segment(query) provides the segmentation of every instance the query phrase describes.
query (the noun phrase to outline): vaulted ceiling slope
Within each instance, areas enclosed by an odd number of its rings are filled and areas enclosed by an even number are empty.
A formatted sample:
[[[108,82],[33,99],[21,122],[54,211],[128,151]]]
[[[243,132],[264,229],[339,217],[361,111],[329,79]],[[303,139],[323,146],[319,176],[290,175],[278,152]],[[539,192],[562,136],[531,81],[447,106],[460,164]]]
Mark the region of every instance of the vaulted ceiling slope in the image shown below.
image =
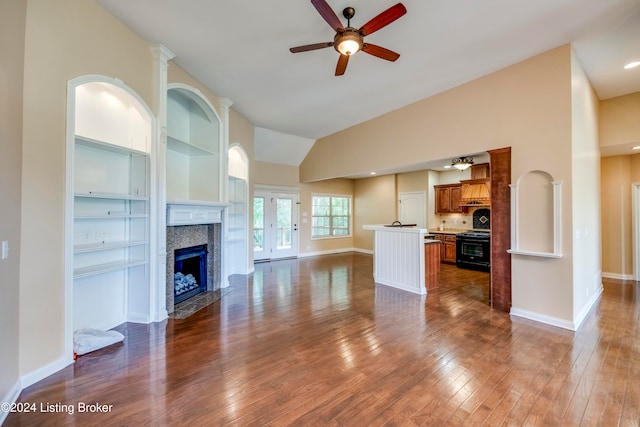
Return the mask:
[[[260,128],[313,140],[328,135],[487,74],[564,44],[571,43],[599,97],[603,99],[640,91],[640,68],[625,71],[622,66],[633,60],[640,60],[640,0],[547,0],[525,1],[501,0],[402,0],[408,12],[392,24],[367,37],[368,42],[383,46],[401,54],[396,62],[384,61],[361,52],[350,59],[348,71],[341,77],[334,76],[338,53],[332,48],[292,54],[289,47],[333,40],[334,31],[307,0],[255,0],[216,1],[204,0],[140,0],[132,1],[96,0],[106,9],[150,43],[161,43],[176,54],[175,62],[216,93],[233,100],[235,109]],[[341,19],[344,7],[351,6],[357,11],[350,25],[357,28],[398,0],[326,0]]]

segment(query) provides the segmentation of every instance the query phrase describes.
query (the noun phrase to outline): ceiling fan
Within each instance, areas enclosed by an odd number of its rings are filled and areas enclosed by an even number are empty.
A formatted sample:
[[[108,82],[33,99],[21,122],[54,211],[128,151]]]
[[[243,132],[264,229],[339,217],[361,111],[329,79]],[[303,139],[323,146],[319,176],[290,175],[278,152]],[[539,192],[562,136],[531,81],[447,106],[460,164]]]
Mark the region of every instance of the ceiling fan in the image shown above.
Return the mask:
[[[350,26],[350,21],[356,13],[354,7],[348,7],[343,10],[343,15],[347,20],[347,27],[344,27],[338,17],[325,0],[311,0],[312,4],[324,19],[336,32],[333,42],[317,43],[289,48],[292,53],[304,52],[333,46],[340,55],[337,64],[335,74],[337,76],[344,75],[350,56],[362,50],[371,55],[390,61],[396,61],[400,55],[388,49],[372,44],[364,42],[364,37],[382,29],[408,12],[402,2],[395,5],[382,12],[366,23],[359,30]]]

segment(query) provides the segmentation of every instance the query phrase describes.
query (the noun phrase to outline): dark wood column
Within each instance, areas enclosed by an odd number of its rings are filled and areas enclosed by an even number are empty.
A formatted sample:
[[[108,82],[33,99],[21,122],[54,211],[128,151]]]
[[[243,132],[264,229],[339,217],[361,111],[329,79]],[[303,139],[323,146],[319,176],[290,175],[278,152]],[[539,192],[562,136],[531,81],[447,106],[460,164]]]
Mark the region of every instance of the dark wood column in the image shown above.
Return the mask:
[[[491,205],[491,307],[502,311],[509,312],[512,304],[511,293],[511,255],[506,252],[510,247],[510,218],[511,202],[510,198],[511,168],[511,147],[488,151],[490,157]]]

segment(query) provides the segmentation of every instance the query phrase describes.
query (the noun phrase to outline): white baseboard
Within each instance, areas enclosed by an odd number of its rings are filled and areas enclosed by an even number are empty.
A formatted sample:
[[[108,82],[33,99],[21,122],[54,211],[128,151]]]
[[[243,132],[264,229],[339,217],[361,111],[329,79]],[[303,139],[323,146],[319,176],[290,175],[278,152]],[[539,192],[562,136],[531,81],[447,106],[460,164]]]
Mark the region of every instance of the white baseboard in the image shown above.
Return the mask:
[[[580,327],[592,308],[597,302],[602,294],[604,288],[600,287],[591,297],[585,306],[581,309],[579,314],[571,321],[551,316],[549,316],[526,310],[512,307],[510,311],[511,315],[520,317],[573,331],[575,331]]]
[[[620,280],[634,280],[634,278],[632,274],[625,274],[613,273],[603,272],[602,275],[603,278],[617,279]]]
[[[574,323],[568,320],[567,320],[530,311],[513,307],[510,310],[510,315],[520,317],[558,327],[574,331]]]
[[[127,316],[127,322],[143,324],[147,324],[151,323],[151,321],[150,317],[146,314],[133,313],[129,313]]]
[[[374,254],[374,251],[372,250],[363,249],[357,248],[353,248],[353,251],[356,252],[372,255]]]
[[[419,288],[407,286],[402,283],[384,280],[379,280],[374,278],[376,284],[380,284],[386,286],[392,287],[398,289],[420,295],[426,295],[427,293],[426,288]]]
[[[165,310],[167,309],[160,309],[156,315],[157,316],[154,316],[153,322],[159,322],[163,321],[168,318],[168,312]]]
[[[21,385],[23,389],[28,387],[45,378],[65,368],[73,363],[73,359],[67,360],[65,358],[61,358],[56,361],[51,363],[36,370],[21,377]]]
[[[21,386],[21,382],[19,379],[5,396],[0,400],[0,403],[7,403],[12,404],[16,402],[22,390]],[[7,417],[9,412],[6,412],[0,409],[0,425],[2,425]]]
[[[342,249],[337,249],[322,251],[310,252],[300,253],[297,258],[302,258],[316,256],[334,254],[344,253],[351,252],[359,252],[373,254],[373,251],[367,251],[363,249],[351,248],[340,248]]]
[[[602,294],[603,288],[601,285],[597,291],[598,292],[594,292],[589,300],[581,310],[579,314],[574,318],[574,322],[575,330],[579,328],[589,313],[592,308],[597,302]]]

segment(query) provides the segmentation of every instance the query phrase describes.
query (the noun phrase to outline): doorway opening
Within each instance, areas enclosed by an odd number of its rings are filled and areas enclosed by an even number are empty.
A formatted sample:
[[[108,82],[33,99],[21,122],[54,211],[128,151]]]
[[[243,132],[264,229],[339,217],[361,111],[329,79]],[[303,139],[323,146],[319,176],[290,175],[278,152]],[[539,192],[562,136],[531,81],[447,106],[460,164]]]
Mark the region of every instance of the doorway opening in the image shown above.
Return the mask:
[[[286,192],[281,190],[255,189],[254,194],[253,205],[254,209],[253,218],[254,229],[253,233],[254,261],[265,261],[286,258],[297,257],[298,253],[298,204],[299,196],[297,192]]]

